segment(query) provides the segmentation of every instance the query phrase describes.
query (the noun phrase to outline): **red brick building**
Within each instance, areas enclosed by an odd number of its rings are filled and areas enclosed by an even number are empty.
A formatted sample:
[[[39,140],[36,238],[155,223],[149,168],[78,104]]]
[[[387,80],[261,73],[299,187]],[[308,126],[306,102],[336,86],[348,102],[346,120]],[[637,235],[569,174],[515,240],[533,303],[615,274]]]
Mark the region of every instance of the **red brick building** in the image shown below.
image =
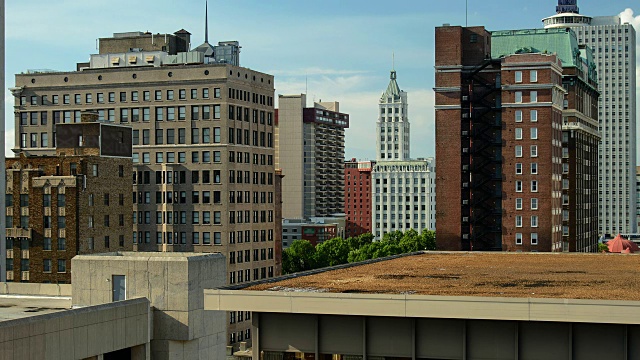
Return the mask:
[[[597,103],[597,92],[591,83],[582,76],[579,98],[584,102],[565,101],[565,96],[571,99],[576,90],[576,67],[580,73],[590,61],[581,57],[574,34],[563,29],[510,31],[491,33],[480,27],[445,27],[436,28],[436,156],[437,180],[436,229],[439,248],[445,250],[566,251],[576,251],[575,240],[564,236],[563,211],[563,117],[584,119],[580,132],[580,140],[586,132],[590,138],[578,143],[575,154],[580,154],[580,167],[573,166],[570,174],[564,170],[567,185],[573,182],[568,178],[580,179],[580,197],[566,185],[565,195],[579,210],[595,198],[581,194],[597,194],[597,181],[584,174],[593,172],[584,166],[582,157],[597,141],[597,125],[592,109],[584,110],[584,104]],[[597,212],[589,211],[573,215],[579,224],[597,224]],[[590,225],[581,227],[582,233],[589,233],[596,228]]]
[[[344,192],[345,206],[344,211],[346,218],[345,237],[352,237],[367,233],[371,233],[372,229],[371,222],[372,218],[371,213],[372,200],[371,179],[371,171],[375,163],[371,161],[357,161],[355,158],[345,162],[344,171],[345,194]]]

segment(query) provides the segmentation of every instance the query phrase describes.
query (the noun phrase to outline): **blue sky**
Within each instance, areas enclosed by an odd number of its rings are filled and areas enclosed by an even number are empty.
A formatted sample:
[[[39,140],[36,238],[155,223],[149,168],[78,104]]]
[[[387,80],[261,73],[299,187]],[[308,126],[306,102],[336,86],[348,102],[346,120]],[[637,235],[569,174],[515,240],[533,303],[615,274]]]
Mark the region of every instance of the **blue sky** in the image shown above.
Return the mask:
[[[412,136],[411,157],[435,156],[433,95],[434,77],[434,27],[444,24],[465,25],[465,0],[407,0],[395,2],[372,0],[326,0],[313,2],[296,0],[242,0],[228,1],[210,0],[209,5],[209,41],[239,40],[242,46],[241,65],[276,75],[276,94],[293,94],[305,92],[305,78],[308,81],[308,100],[340,101],[341,111],[351,114],[351,126],[346,135],[346,156],[362,159],[375,159],[374,138],[378,98],[387,87],[393,52],[400,87],[408,93]],[[87,62],[89,54],[96,53],[96,38],[111,36],[112,32],[149,31],[156,33],[172,33],[184,27],[192,33],[192,47],[202,44],[204,37],[204,0],[122,0],[100,1],[74,0],[6,0],[6,88],[13,86],[14,74],[30,69],[74,70],[76,62]],[[554,14],[557,1],[549,0],[469,0],[469,25],[483,25],[491,30],[541,27],[541,18]],[[637,0],[580,0],[580,13],[592,16],[616,15],[628,8],[636,10],[636,30],[640,33],[640,7]],[[7,93],[7,150],[13,146],[13,100]]]

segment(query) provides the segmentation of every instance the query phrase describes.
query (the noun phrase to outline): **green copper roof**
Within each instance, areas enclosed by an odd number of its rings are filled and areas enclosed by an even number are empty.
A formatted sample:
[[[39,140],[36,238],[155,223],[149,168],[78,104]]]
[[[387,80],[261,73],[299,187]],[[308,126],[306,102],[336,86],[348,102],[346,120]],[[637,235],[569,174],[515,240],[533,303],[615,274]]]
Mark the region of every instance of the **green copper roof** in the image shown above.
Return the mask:
[[[597,81],[596,69],[592,52],[586,49],[580,49],[577,38],[573,30],[562,28],[552,28],[548,29],[539,29],[517,30],[498,31],[492,32],[491,42],[492,52],[492,58],[498,58],[514,54],[533,53],[537,53],[556,54],[562,62],[563,67],[577,67],[587,74],[591,80]]]
[[[556,54],[561,60],[564,66],[577,66],[580,52],[577,39],[572,30],[562,29],[532,29],[528,30],[518,30],[498,31],[492,32],[491,40],[492,58],[498,58],[514,54],[529,53],[541,53]]]
[[[396,79],[397,75],[395,70],[391,71],[390,79],[391,79],[387,89],[383,94],[381,98],[382,102],[386,102],[388,98],[392,98],[394,100],[400,99],[400,95],[401,91],[397,83]]]

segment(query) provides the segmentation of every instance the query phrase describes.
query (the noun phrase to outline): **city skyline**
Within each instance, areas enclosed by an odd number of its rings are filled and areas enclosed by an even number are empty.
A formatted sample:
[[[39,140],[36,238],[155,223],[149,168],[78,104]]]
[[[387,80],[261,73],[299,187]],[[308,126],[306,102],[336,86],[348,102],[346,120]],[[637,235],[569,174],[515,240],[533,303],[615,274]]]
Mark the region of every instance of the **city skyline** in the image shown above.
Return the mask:
[[[352,114],[352,127],[346,131],[346,158],[375,159],[375,149],[370,146],[371,136],[370,130],[377,120],[376,107],[371,105],[380,97],[380,91],[388,81],[388,72],[392,67],[392,53],[395,53],[395,69],[403,79],[403,89],[410,93],[412,133],[415,139],[411,148],[414,157],[435,156],[433,71],[433,27],[444,24],[465,25],[464,1],[457,0],[453,3],[426,3],[411,1],[380,11],[382,3],[353,3],[337,5],[338,1],[328,1],[322,9],[336,8],[336,13],[316,12],[312,4],[281,0],[277,7],[251,0],[240,6],[212,1],[209,5],[209,42],[238,40],[243,47],[241,65],[274,74],[276,94],[298,94],[307,92],[309,105],[324,98],[339,101],[344,112]],[[14,86],[14,75],[29,69],[49,68],[56,70],[71,71],[74,63],[87,61],[90,53],[96,53],[96,38],[109,37],[113,32],[132,31],[150,31],[154,33],[172,33],[183,27],[192,33],[192,49],[204,40],[204,0],[182,5],[180,11],[170,11],[177,7],[168,1],[155,2],[151,9],[148,1],[125,5],[129,12],[121,13],[117,2],[108,5],[71,1],[59,5],[38,0],[28,3],[8,3],[6,26],[6,139],[5,153],[10,156],[14,141],[13,98],[7,88]],[[541,19],[555,13],[556,0],[532,9],[527,1],[510,2],[507,8],[505,0],[484,1],[482,6],[469,4],[468,25],[485,25],[490,30],[518,28],[542,28]],[[601,16],[623,14],[623,21],[630,21],[640,30],[640,16],[633,17],[632,0],[612,0],[604,11],[595,0],[583,0],[578,2],[582,15]],[[273,27],[265,31],[260,18],[268,18]],[[139,20],[134,17],[144,10],[149,20]],[[222,19],[220,14],[242,14]],[[100,14],[94,17],[78,15],[89,13]],[[517,17],[511,15],[521,12],[528,15]],[[393,43],[392,47],[379,47],[386,43]]]

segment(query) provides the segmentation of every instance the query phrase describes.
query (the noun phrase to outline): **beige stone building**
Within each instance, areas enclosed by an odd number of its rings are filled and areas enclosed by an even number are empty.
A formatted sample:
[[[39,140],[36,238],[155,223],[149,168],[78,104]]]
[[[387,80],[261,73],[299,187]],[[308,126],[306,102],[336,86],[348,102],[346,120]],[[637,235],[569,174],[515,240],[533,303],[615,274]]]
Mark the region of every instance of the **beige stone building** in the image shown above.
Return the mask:
[[[19,157],[7,159],[5,199],[6,209],[6,235],[7,239],[6,272],[7,280],[16,282],[67,283],[71,281],[71,259],[76,255],[133,249],[130,212],[132,201],[128,189],[132,172],[131,153],[131,127],[93,122],[90,115],[83,115],[85,122],[58,125],[58,136],[64,140],[60,140],[53,156],[27,156],[21,152]]]
[[[339,102],[326,102],[314,103],[314,107],[306,108],[306,94],[279,96],[279,107],[277,111],[276,128],[276,167],[282,169],[285,176],[282,183],[283,195],[283,219],[304,219],[329,216],[344,212],[344,131],[349,125],[349,114],[339,113]]]
[[[274,139],[274,79],[271,75],[232,65],[213,63],[199,51],[180,52],[180,39],[188,35],[179,31],[174,37],[139,35],[142,39],[132,40],[136,35],[123,36],[121,40],[134,45],[118,44],[115,36],[104,48],[118,53],[92,55],[90,63],[78,65],[79,71],[18,74],[12,91],[16,99],[16,141],[14,151],[32,155],[54,154],[54,139],[59,124],[77,122],[82,111],[89,110],[98,112],[100,121],[129,126],[132,130],[133,185],[129,196],[133,202],[131,217],[133,221],[132,239],[134,251],[220,252],[228,258],[227,283],[233,284],[273,277],[280,271],[277,263],[280,234],[276,230],[277,214]],[[233,344],[246,340],[248,327],[230,314],[229,342]],[[157,47],[159,42],[166,42],[174,54]],[[149,50],[145,44],[155,44]]]

